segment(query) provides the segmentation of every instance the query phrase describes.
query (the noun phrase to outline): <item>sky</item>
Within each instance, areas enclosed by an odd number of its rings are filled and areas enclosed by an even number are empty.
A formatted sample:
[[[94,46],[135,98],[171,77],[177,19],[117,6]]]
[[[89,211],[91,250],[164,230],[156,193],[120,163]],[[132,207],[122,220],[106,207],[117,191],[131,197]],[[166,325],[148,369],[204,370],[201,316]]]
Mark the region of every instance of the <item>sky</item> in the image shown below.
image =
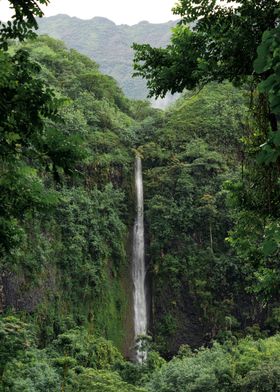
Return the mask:
[[[45,13],[45,16],[50,16],[62,13],[71,16],[75,16],[82,19],[90,19],[96,16],[100,16],[108,18],[117,24],[125,24],[132,25],[144,20],[154,23],[160,23],[178,19],[178,16],[173,15],[171,9],[177,1],[175,0],[50,0],[50,4],[46,7],[42,7]],[[11,16],[11,12],[9,9],[9,0],[0,0],[0,20],[5,21]]]

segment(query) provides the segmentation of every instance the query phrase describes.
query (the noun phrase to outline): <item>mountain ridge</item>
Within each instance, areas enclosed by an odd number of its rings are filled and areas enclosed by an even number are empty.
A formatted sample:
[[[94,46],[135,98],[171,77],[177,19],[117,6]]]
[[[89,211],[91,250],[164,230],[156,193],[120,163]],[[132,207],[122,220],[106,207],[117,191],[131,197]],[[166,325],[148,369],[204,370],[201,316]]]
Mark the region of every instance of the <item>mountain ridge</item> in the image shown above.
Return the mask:
[[[118,27],[121,26],[133,27],[139,25],[143,24],[156,25],[175,24],[179,21],[169,20],[165,22],[159,22],[155,23],[144,19],[139,21],[139,22],[131,24],[132,25],[125,23],[119,23],[119,24],[108,18],[103,16],[95,16],[91,18],[85,19],[74,16],[71,16],[67,14],[61,13],[58,14],[42,18],[45,19],[55,19],[61,17],[71,19],[75,19],[81,21],[88,22],[98,20],[102,20],[107,21],[114,25]],[[37,18],[38,23],[39,22],[43,19],[39,19]]]
[[[147,96],[146,82],[140,78],[132,78],[133,69],[132,65],[133,59],[133,51],[131,47],[133,42],[150,44],[156,47],[165,47],[169,42],[171,35],[171,30],[177,23],[177,21],[170,21],[163,23],[152,23],[143,21],[131,26],[124,24],[118,25],[114,22],[104,17],[97,16],[90,19],[85,20],[63,14],[43,18],[38,20],[39,28],[39,34],[47,34],[54,38],[64,41],[67,47],[75,49],[91,58],[99,64],[102,72],[115,78],[124,92],[129,98],[136,99],[145,99]]]

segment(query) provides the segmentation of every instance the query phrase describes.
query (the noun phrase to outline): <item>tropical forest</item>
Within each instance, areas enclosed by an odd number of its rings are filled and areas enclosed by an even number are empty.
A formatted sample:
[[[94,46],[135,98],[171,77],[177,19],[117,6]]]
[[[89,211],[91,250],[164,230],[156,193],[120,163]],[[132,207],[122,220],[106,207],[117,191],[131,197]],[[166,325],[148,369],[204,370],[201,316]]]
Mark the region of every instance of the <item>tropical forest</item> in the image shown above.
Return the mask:
[[[0,392],[280,392],[280,0],[174,0],[173,13],[178,20],[160,24],[143,21],[134,26],[120,25],[101,17],[86,21],[64,15],[44,17],[44,9],[52,6],[52,0],[8,0],[13,17],[0,22]]]

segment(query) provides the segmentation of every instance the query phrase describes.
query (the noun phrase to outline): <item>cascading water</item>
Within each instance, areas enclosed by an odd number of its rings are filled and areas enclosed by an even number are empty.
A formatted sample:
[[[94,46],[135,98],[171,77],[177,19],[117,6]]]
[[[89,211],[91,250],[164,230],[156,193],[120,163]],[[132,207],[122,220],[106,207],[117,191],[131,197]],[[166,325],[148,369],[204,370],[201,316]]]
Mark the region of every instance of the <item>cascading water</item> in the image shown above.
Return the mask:
[[[135,162],[135,179],[136,201],[136,216],[133,233],[133,255],[132,270],[134,289],[134,326],[135,340],[139,336],[147,334],[147,310],[145,286],[145,278],[146,272],[145,263],[144,240],[144,213],[143,192],[142,165],[141,158],[136,155]],[[136,350],[136,362],[143,362],[146,358],[146,352],[138,347]]]

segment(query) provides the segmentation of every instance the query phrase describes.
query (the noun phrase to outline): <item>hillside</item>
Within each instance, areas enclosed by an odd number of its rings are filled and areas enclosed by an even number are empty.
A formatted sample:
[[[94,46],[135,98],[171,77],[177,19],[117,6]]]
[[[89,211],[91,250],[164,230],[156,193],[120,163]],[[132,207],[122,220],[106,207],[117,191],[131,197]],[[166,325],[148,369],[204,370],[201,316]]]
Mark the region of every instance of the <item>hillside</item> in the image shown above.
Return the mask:
[[[173,29],[172,44],[160,49],[145,45],[135,45],[135,69],[148,80],[149,91],[163,97],[167,91],[182,93],[179,99],[165,111],[153,109],[148,101],[128,99],[112,76],[102,74],[96,61],[48,35],[36,37],[32,30],[46,0],[9,0],[16,13],[13,21],[0,25],[0,377],[0,392],[280,392],[280,144],[279,121],[280,107],[279,0],[268,0],[262,5],[242,0],[231,8],[222,8],[219,1],[178,1],[176,10],[187,15],[186,23],[198,22],[191,31],[184,23]],[[102,30],[105,23],[112,29],[112,22],[98,18]],[[146,30],[144,22],[137,27]]]
[[[257,342],[241,339],[231,356],[226,345],[250,334],[258,338],[273,334],[279,327],[277,294],[263,308],[261,298],[254,295],[254,269],[224,240],[232,231],[235,213],[224,184],[237,181],[241,172],[240,158],[243,147],[240,140],[248,112],[242,91],[229,84],[210,84],[198,93],[186,93],[168,110],[164,112],[150,108],[147,102],[128,100],[111,77],[100,74],[96,63],[74,50],[67,50],[62,42],[46,37],[11,46],[11,65],[9,78],[2,79],[14,92],[13,108],[1,113],[7,126],[2,149],[1,188],[0,297],[0,339],[0,390],[27,392],[61,391],[142,392],[166,391],[160,387],[157,369],[162,366],[162,381],[167,384],[169,377],[175,385],[177,375],[172,370],[174,365],[187,379],[183,385],[192,377],[199,386],[210,373],[212,385],[220,385],[219,371],[228,373],[235,366],[254,350],[255,363],[240,371],[246,384],[251,388],[250,369],[258,366],[258,378],[267,375],[262,367],[274,354],[279,356],[279,336]],[[131,265],[132,230],[135,213],[135,193],[133,185],[133,165],[135,153],[143,159],[145,229],[149,318],[148,334],[152,336],[147,362],[141,365],[125,361],[122,355],[129,357],[134,345],[133,327]],[[44,91],[55,97],[56,111],[49,106],[40,111],[41,124],[36,116],[28,117],[29,106],[22,105],[22,93],[40,98],[40,82]],[[216,345],[211,349],[190,352],[214,340],[225,345]],[[240,378],[238,373],[229,375],[229,387],[239,385]],[[27,140],[24,131],[32,120],[34,129]],[[15,120],[21,123],[16,132],[10,132]],[[176,359],[164,365],[165,361],[175,355]],[[232,389],[239,392],[246,392],[251,389]],[[197,368],[201,369],[201,378],[197,378]],[[19,58],[23,63],[19,69]]]
[[[147,95],[146,82],[140,78],[132,78],[132,67],[133,51],[131,48],[132,42],[143,43],[148,43],[157,47],[166,46],[169,41],[171,34],[171,30],[177,23],[173,21],[160,24],[154,24],[144,21],[132,26],[124,25],[117,25],[113,22],[103,17],[95,17],[89,20],[83,20],[65,15],[57,15],[57,16],[45,18],[39,21],[39,34],[47,34],[53,37],[64,41],[67,47],[76,49],[81,53],[87,55],[99,64],[102,72],[115,78],[127,96],[134,99],[145,99]]]
[[[8,173],[3,173],[2,202],[5,209],[5,218],[2,224],[2,241],[4,249],[13,249],[14,256],[3,250],[5,269],[1,276],[0,283],[3,287],[0,308],[36,314],[40,345],[46,345],[69,325],[85,325],[96,335],[110,339],[127,356],[132,344],[132,287],[130,274],[131,256],[131,234],[134,217],[133,165],[135,150],[142,156],[143,164],[146,254],[152,298],[148,302],[152,302],[149,330],[159,351],[166,357],[176,353],[181,344],[197,347],[208,342],[228,327],[228,317],[234,325],[236,334],[255,321],[261,325],[269,313],[259,311],[253,316],[250,304],[251,298],[244,290],[244,280],[238,258],[232,271],[232,261],[236,256],[224,241],[232,224],[232,212],[227,205],[223,184],[225,180],[230,181],[239,173],[240,138],[247,111],[242,93],[228,84],[207,86],[198,94],[189,93],[183,96],[167,111],[163,112],[150,108],[147,102],[128,100],[111,77],[101,74],[96,63],[74,50],[67,50],[62,42],[48,37],[43,37],[12,48],[26,50],[41,68],[40,77],[54,89],[56,97],[63,97],[58,108],[57,118],[47,120],[42,139],[36,139],[29,148],[32,165],[27,167],[24,159],[20,168],[17,159]],[[8,133],[8,147],[14,139],[17,154],[19,136]],[[43,187],[40,192],[37,188],[41,180]],[[24,184],[17,177],[22,173]],[[34,151],[41,151],[38,159]],[[11,233],[5,228],[11,225]],[[48,308],[48,316],[43,315]]]

